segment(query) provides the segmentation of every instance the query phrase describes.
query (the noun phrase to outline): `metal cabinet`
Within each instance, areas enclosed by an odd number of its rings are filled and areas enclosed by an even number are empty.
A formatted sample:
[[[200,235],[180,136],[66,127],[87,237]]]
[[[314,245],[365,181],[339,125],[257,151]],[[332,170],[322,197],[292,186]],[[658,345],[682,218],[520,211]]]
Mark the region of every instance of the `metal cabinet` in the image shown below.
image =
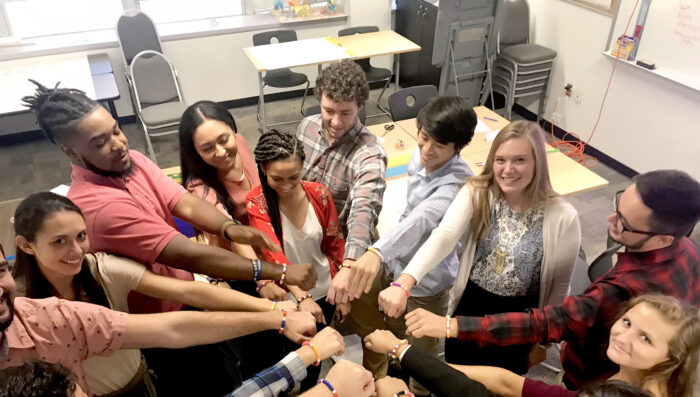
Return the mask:
[[[410,86],[428,84],[439,85],[441,68],[433,65],[432,59],[438,8],[432,3],[435,1],[419,0],[397,0],[396,19],[395,30],[400,34],[421,46],[422,51],[400,54],[401,76],[401,82],[403,86]]]

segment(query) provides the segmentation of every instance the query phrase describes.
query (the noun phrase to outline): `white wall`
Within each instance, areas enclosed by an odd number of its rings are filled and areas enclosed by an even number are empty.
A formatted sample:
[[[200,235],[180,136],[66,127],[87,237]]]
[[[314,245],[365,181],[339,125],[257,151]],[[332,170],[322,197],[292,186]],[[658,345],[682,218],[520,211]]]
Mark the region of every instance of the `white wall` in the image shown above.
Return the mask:
[[[681,169],[700,179],[700,94],[696,91],[619,63],[615,72],[601,120],[590,145],[639,172],[667,168]],[[567,83],[583,91],[582,104],[577,104],[571,99],[566,100],[563,107],[556,110],[564,116],[558,126],[577,133],[584,140],[588,139],[596,120],[614,61],[602,55],[612,21],[611,17],[559,0],[528,0],[531,11],[531,37],[533,42],[552,48],[558,52],[544,118],[551,121],[554,103]],[[538,104],[527,102],[528,108],[535,113]]]

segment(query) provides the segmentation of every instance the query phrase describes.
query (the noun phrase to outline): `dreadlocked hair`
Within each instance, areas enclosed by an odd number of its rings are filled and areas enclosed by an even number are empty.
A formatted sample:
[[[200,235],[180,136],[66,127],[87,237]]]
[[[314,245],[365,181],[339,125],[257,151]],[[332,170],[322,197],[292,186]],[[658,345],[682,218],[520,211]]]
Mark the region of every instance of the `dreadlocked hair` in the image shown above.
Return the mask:
[[[37,87],[34,95],[22,97],[23,105],[34,111],[37,117],[37,120],[43,132],[52,143],[57,144],[62,140],[64,134],[74,128],[76,124],[100,106],[98,102],[86,96],[85,92],[78,89],[66,88],[58,88],[59,82],[51,89],[32,79],[28,80],[37,86]]]
[[[267,205],[267,211],[276,236],[281,245],[283,241],[281,222],[281,218],[277,193],[269,185],[262,168],[265,165],[273,161],[284,160],[294,155],[302,164],[305,159],[305,154],[303,149],[303,145],[294,135],[273,129],[269,132],[262,135],[259,140],[254,152],[261,184],[262,191]]]

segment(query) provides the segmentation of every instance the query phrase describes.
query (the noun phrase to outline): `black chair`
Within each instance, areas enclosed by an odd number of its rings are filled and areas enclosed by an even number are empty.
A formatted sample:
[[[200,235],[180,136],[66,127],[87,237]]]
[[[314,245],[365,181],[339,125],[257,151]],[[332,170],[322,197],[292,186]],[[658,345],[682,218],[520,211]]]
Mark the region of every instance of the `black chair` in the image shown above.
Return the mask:
[[[382,81],[386,81],[386,82],[377,100],[377,107],[384,112],[387,113],[389,112],[381,106],[380,101],[389,85],[392,77],[392,72],[390,69],[373,67],[370,63],[369,57],[364,59],[356,60],[355,62],[360,65],[365,72],[368,82],[370,83]],[[361,34],[365,33],[378,32],[379,28],[376,26],[361,26],[359,27],[352,27],[340,30],[337,36],[348,36],[356,34]]]
[[[422,107],[432,98],[437,96],[438,92],[436,87],[432,85],[422,85],[405,88],[397,91],[391,94],[388,99],[389,103],[389,110],[393,121],[415,118]]]
[[[594,259],[591,263],[588,269],[588,276],[591,282],[594,282],[613,267],[613,258],[623,245],[615,242],[608,238],[608,248]]]
[[[308,116],[319,114],[321,113],[321,110],[320,105],[314,105],[316,106],[312,106],[305,109],[304,114],[305,117]],[[364,125],[366,121],[366,116],[365,107],[363,106],[359,113],[359,118],[361,123]]]
[[[283,69],[268,70],[263,78],[263,87],[268,86],[278,88],[288,88],[306,84],[301,106],[301,114],[304,115],[304,105],[308,92],[310,82],[305,74],[301,73],[293,72],[288,68],[281,68]],[[277,30],[259,33],[253,35],[253,42],[254,46],[272,44],[275,38],[279,43],[297,41],[297,33],[293,30]],[[260,120],[260,109],[261,103],[258,101],[257,114],[258,120]],[[265,125],[262,129],[266,129]]]

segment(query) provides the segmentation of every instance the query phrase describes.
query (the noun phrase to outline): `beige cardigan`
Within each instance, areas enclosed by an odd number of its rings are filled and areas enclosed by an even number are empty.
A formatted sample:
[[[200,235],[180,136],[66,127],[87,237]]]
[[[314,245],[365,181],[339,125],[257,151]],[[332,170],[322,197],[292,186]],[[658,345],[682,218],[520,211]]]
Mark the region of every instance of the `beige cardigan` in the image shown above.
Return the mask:
[[[473,263],[477,243],[468,229],[474,211],[471,194],[473,188],[466,183],[460,190],[438,226],[408,264],[403,273],[410,275],[419,282],[425,275],[442,261],[454,248],[458,242],[462,242],[462,252],[460,260],[460,267],[455,284],[451,290],[448,313],[453,314],[466,287]],[[562,302],[567,293],[573,268],[581,243],[581,234],[578,216],[573,206],[564,199],[557,196],[546,200],[543,224],[543,239],[544,249],[541,272],[539,295],[539,307]]]

